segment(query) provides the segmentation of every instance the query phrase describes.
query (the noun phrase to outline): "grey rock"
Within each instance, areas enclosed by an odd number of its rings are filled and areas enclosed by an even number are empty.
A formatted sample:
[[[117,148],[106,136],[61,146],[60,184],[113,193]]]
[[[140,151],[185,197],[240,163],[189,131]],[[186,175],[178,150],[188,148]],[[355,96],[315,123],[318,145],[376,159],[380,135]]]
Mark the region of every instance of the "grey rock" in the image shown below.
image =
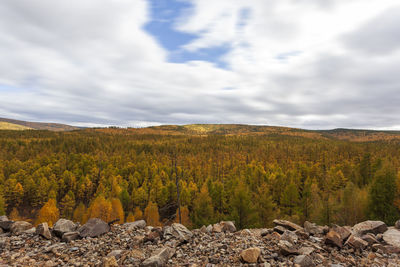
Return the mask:
[[[322,235],[324,232],[324,230],[322,226],[319,226],[314,223],[313,223],[306,221],[304,223],[304,227],[305,231],[309,233],[309,234],[316,235]]]
[[[75,231],[74,232],[70,232],[64,233],[62,237],[62,241],[67,243],[73,241],[71,240],[76,240],[80,238],[80,236],[79,232]]]
[[[236,232],[236,228],[233,221],[221,221],[220,224],[222,227],[222,231],[227,232]]]
[[[46,222],[39,224],[36,228],[36,234],[37,234],[47,239],[51,239],[52,236],[48,226],[47,222]]]
[[[161,251],[155,255],[143,261],[140,266],[145,267],[154,267],[165,266],[168,260],[175,252],[172,248],[167,247],[162,249],[161,250]]]
[[[357,224],[353,226],[352,231],[353,231],[355,235],[360,236],[364,235],[368,233],[372,233],[376,235],[376,234],[383,233],[388,229],[386,224],[384,222],[380,221],[372,221],[368,220]]]
[[[400,230],[393,228],[392,228],[388,230],[383,234],[383,239],[386,243],[395,247],[400,248]]]
[[[144,220],[139,220],[137,221],[123,224],[123,226],[124,226],[131,230],[138,229],[142,229],[146,227],[146,221]]]
[[[299,255],[294,258],[294,263],[297,264],[302,267],[311,267],[315,266],[315,265],[311,257],[307,255]]]
[[[397,220],[395,224],[395,228],[398,229],[400,229],[400,220]]]
[[[345,245],[347,244],[356,249],[362,250],[366,248],[368,246],[368,242],[354,235],[351,235],[346,242]]]
[[[273,220],[273,222],[276,226],[277,225],[281,226],[289,230],[293,231],[302,229],[304,228],[296,224],[289,221],[283,220],[275,220],[277,219]]]
[[[55,235],[61,238],[63,238],[62,237],[64,233],[76,231],[77,227],[77,225],[71,221],[66,219],[60,219],[54,224],[53,229],[53,231]]]
[[[369,233],[367,234],[362,236],[361,239],[362,239],[367,242],[368,242],[369,246],[370,245],[377,243],[378,243],[378,241],[375,236],[371,233]]]
[[[312,254],[315,250],[313,247],[302,247],[298,250],[299,254],[304,255],[308,255]]]
[[[107,223],[102,220],[98,218],[92,218],[87,221],[87,223],[82,226],[78,229],[79,235],[84,238],[85,237],[96,237],[101,235],[110,231],[110,227]]]
[[[281,236],[281,240],[285,240],[291,243],[292,244],[296,244],[298,240],[298,236],[293,232],[286,230]]]
[[[273,229],[274,231],[280,234],[283,234],[287,229],[282,226],[278,225],[279,226],[275,226]]]
[[[178,223],[174,223],[170,226],[168,226],[164,228],[164,237],[167,238],[174,237],[180,240],[189,241],[190,239],[193,235],[194,234],[183,225]]]
[[[29,229],[33,228],[33,225],[31,223],[23,221],[16,221],[11,225],[10,232],[15,235],[17,235]]]
[[[9,221],[8,217],[6,215],[2,215],[1,217],[0,215],[0,222],[5,221]]]
[[[0,221],[0,229],[1,227],[4,231],[8,232],[6,231],[10,231],[11,227],[14,222],[15,221],[7,220],[3,220],[5,221]]]
[[[116,258],[118,260],[121,256],[124,251],[125,250],[114,250],[107,254],[107,257],[112,257],[112,256]]]

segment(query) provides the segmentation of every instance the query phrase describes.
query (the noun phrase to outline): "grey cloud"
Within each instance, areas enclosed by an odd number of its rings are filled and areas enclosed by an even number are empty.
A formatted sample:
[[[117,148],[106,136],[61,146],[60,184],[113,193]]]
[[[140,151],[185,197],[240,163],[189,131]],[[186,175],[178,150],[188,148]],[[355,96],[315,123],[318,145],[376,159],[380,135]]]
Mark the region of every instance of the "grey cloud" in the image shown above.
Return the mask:
[[[381,14],[371,20],[355,31],[347,34],[343,38],[344,45],[353,50],[362,52],[368,55],[377,55],[388,54],[400,49],[400,6],[388,9]]]

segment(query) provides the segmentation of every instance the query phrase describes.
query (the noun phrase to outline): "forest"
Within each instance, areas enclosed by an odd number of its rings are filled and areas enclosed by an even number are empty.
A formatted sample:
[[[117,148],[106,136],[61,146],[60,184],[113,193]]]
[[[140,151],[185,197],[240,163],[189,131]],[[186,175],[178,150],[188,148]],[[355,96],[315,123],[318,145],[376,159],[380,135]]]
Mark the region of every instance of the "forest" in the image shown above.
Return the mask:
[[[392,225],[400,216],[400,139],[392,139],[355,142],[338,138],[316,138],[312,136],[289,135],[270,132],[254,134],[206,134],[175,134],[152,131],[139,131],[132,129],[86,129],[67,132],[53,132],[40,130],[0,131],[0,215],[6,214],[13,220],[27,220],[36,224],[45,221],[51,225],[61,217],[84,223],[91,217],[97,217],[109,222],[118,218],[120,223],[144,219],[151,225],[161,225],[179,221],[192,229],[224,220],[233,220],[238,228],[263,227],[270,226],[274,218],[284,218],[301,224],[306,220],[323,224],[351,225],[367,219],[378,219]]]

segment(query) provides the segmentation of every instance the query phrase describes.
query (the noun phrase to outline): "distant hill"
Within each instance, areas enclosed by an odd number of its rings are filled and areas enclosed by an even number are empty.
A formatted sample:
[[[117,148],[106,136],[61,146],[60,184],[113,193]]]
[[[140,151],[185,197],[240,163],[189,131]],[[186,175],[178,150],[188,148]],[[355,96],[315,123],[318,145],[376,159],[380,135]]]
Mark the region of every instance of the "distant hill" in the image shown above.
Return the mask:
[[[330,139],[345,140],[359,142],[364,142],[400,139],[400,131],[384,131],[368,130],[346,129],[320,130],[307,130],[295,128],[272,126],[264,126],[237,124],[191,124],[189,125],[170,125],[154,126],[143,128],[128,128],[128,129],[112,127],[113,128],[107,128],[87,129],[87,131],[97,131],[118,134],[144,134],[177,135],[275,135],[294,136],[315,139]]]
[[[26,130],[30,129],[37,130],[63,131],[70,131],[80,129],[79,127],[56,123],[51,123],[31,122],[23,121],[4,118],[0,118],[0,130]]]

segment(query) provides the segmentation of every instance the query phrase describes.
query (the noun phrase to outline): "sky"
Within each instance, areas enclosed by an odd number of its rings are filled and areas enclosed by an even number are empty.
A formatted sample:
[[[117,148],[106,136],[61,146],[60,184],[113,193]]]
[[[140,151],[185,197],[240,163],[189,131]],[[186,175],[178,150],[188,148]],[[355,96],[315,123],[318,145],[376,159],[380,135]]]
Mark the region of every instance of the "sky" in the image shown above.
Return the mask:
[[[400,4],[397,0],[159,0],[2,0],[0,6],[0,117],[32,121],[55,122],[83,126],[104,126],[139,127],[164,124],[231,123],[284,126],[311,129],[358,128],[400,130]]]

